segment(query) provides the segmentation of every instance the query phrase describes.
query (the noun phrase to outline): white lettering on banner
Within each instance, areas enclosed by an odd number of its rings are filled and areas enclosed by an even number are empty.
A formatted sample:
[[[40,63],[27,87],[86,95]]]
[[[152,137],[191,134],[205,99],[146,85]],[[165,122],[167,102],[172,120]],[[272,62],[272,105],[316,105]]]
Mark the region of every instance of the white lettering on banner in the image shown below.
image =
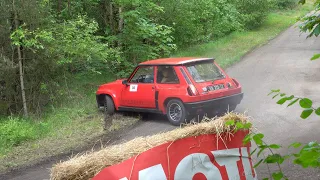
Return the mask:
[[[213,155],[214,155],[215,159],[220,166],[225,166],[228,176],[229,179],[234,179],[235,177],[239,177],[239,172],[238,168],[237,163],[240,159],[239,157],[240,155],[239,150],[237,147],[236,149],[232,149],[222,150],[212,151]]]
[[[139,180],[167,180],[166,175],[161,164],[159,164],[142,170],[140,171],[139,172]]]
[[[181,160],[176,169],[175,175],[174,176],[174,180],[192,180],[196,173],[202,173],[207,179],[208,180],[217,180],[222,179],[219,169],[214,165],[212,163],[208,155],[203,153],[195,153],[187,156]]]
[[[138,86],[137,84],[131,84],[130,86],[130,90],[128,91],[133,92],[137,92]]]
[[[174,180],[192,180],[195,175],[199,173],[203,174],[207,180],[221,180],[222,176],[219,168],[214,165],[211,161],[208,155],[204,153],[193,153],[183,158],[176,167],[174,176]],[[248,154],[247,147],[240,148],[242,149],[237,148],[231,149],[211,151],[214,157],[216,162],[221,166],[225,166],[227,173],[229,179],[236,180],[240,179],[239,170],[237,164],[238,161],[240,161],[240,149],[241,151],[241,157],[244,170],[244,174],[247,180],[257,180],[256,171],[253,169],[255,176],[254,178],[252,172],[252,167],[250,163]],[[139,180],[167,180],[166,174],[161,164],[158,164],[139,171]],[[129,180],[125,177],[118,180]]]
[[[242,163],[244,168],[244,172],[247,180],[257,180],[257,176],[255,171],[253,168],[255,176],[254,178],[252,172],[252,171],[249,159],[248,157],[249,157],[248,153],[247,148],[241,148],[241,153],[243,158],[242,159]]]

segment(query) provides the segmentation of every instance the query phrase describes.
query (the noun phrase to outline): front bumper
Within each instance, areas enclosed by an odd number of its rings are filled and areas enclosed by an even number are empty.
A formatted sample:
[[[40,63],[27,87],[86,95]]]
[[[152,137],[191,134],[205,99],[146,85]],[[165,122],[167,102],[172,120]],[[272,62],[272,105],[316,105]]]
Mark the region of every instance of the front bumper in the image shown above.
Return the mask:
[[[212,109],[220,107],[224,105],[235,105],[240,104],[240,103],[243,98],[244,94],[243,93],[240,93],[229,96],[226,96],[218,98],[202,101],[194,102],[190,103],[186,103],[184,104],[188,112],[192,114],[196,113],[199,110],[204,109]]]

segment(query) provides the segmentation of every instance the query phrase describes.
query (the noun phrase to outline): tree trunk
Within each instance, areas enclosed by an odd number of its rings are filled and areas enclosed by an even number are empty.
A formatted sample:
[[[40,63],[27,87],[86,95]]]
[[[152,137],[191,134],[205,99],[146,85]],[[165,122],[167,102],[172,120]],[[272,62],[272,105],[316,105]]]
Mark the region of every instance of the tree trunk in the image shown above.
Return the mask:
[[[113,5],[111,0],[109,3],[109,24],[112,34],[114,29],[113,22],[113,18],[114,20],[113,13]]]
[[[119,7],[119,21],[118,30],[120,34],[123,28],[123,18],[121,17],[122,11],[122,7]]]
[[[123,20],[124,22],[122,15],[121,17],[122,11],[122,7],[119,7],[119,15],[118,30],[119,35],[122,31],[123,29]],[[121,48],[122,48],[122,44],[120,39],[118,42],[118,46]]]
[[[61,10],[61,0],[58,0],[58,7],[57,11],[58,9],[58,14],[60,14]]]
[[[70,0],[68,0],[68,6],[67,4],[68,8],[68,12],[69,18],[71,16],[70,7]]]
[[[18,45],[17,48],[18,55],[19,69],[20,82],[22,98],[23,106],[24,116],[27,117],[28,115],[28,111],[26,101],[25,91],[24,84],[23,66],[22,65],[22,57],[21,52],[20,45]],[[19,25],[18,17],[15,5],[15,0],[13,0],[13,6],[14,18],[15,28],[18,29]]]

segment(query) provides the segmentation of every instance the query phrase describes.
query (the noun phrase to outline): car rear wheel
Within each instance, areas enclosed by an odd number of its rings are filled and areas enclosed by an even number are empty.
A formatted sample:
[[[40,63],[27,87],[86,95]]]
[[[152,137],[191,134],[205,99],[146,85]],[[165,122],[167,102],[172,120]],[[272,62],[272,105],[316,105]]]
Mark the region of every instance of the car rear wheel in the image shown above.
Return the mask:
[[[183,123],[188,123],[188,114],[184,105],[180,100],[176,99],[173,99],[169,101],[166,107],[167,117],[171,124],[178,126]]]

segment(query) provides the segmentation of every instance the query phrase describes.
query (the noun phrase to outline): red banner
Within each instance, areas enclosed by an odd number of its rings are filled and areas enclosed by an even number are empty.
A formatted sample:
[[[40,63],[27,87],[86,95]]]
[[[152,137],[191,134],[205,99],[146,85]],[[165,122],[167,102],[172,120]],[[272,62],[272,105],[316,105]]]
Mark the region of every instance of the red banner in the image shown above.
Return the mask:
[[[257,179],[255,171],[253,168],[252,161],[250,157],[250,143],[244,146],[242,141],[248,132],[239,131],[230,137],[230,141],[219,138],[214,134],[196,136],[182,139],[160,145],[131,158],[119,164],[105,168],[91,180],[177,180],[206,180],[221,179],[225,180],[229,179],[235,180],[237,179],[242,180]]]

